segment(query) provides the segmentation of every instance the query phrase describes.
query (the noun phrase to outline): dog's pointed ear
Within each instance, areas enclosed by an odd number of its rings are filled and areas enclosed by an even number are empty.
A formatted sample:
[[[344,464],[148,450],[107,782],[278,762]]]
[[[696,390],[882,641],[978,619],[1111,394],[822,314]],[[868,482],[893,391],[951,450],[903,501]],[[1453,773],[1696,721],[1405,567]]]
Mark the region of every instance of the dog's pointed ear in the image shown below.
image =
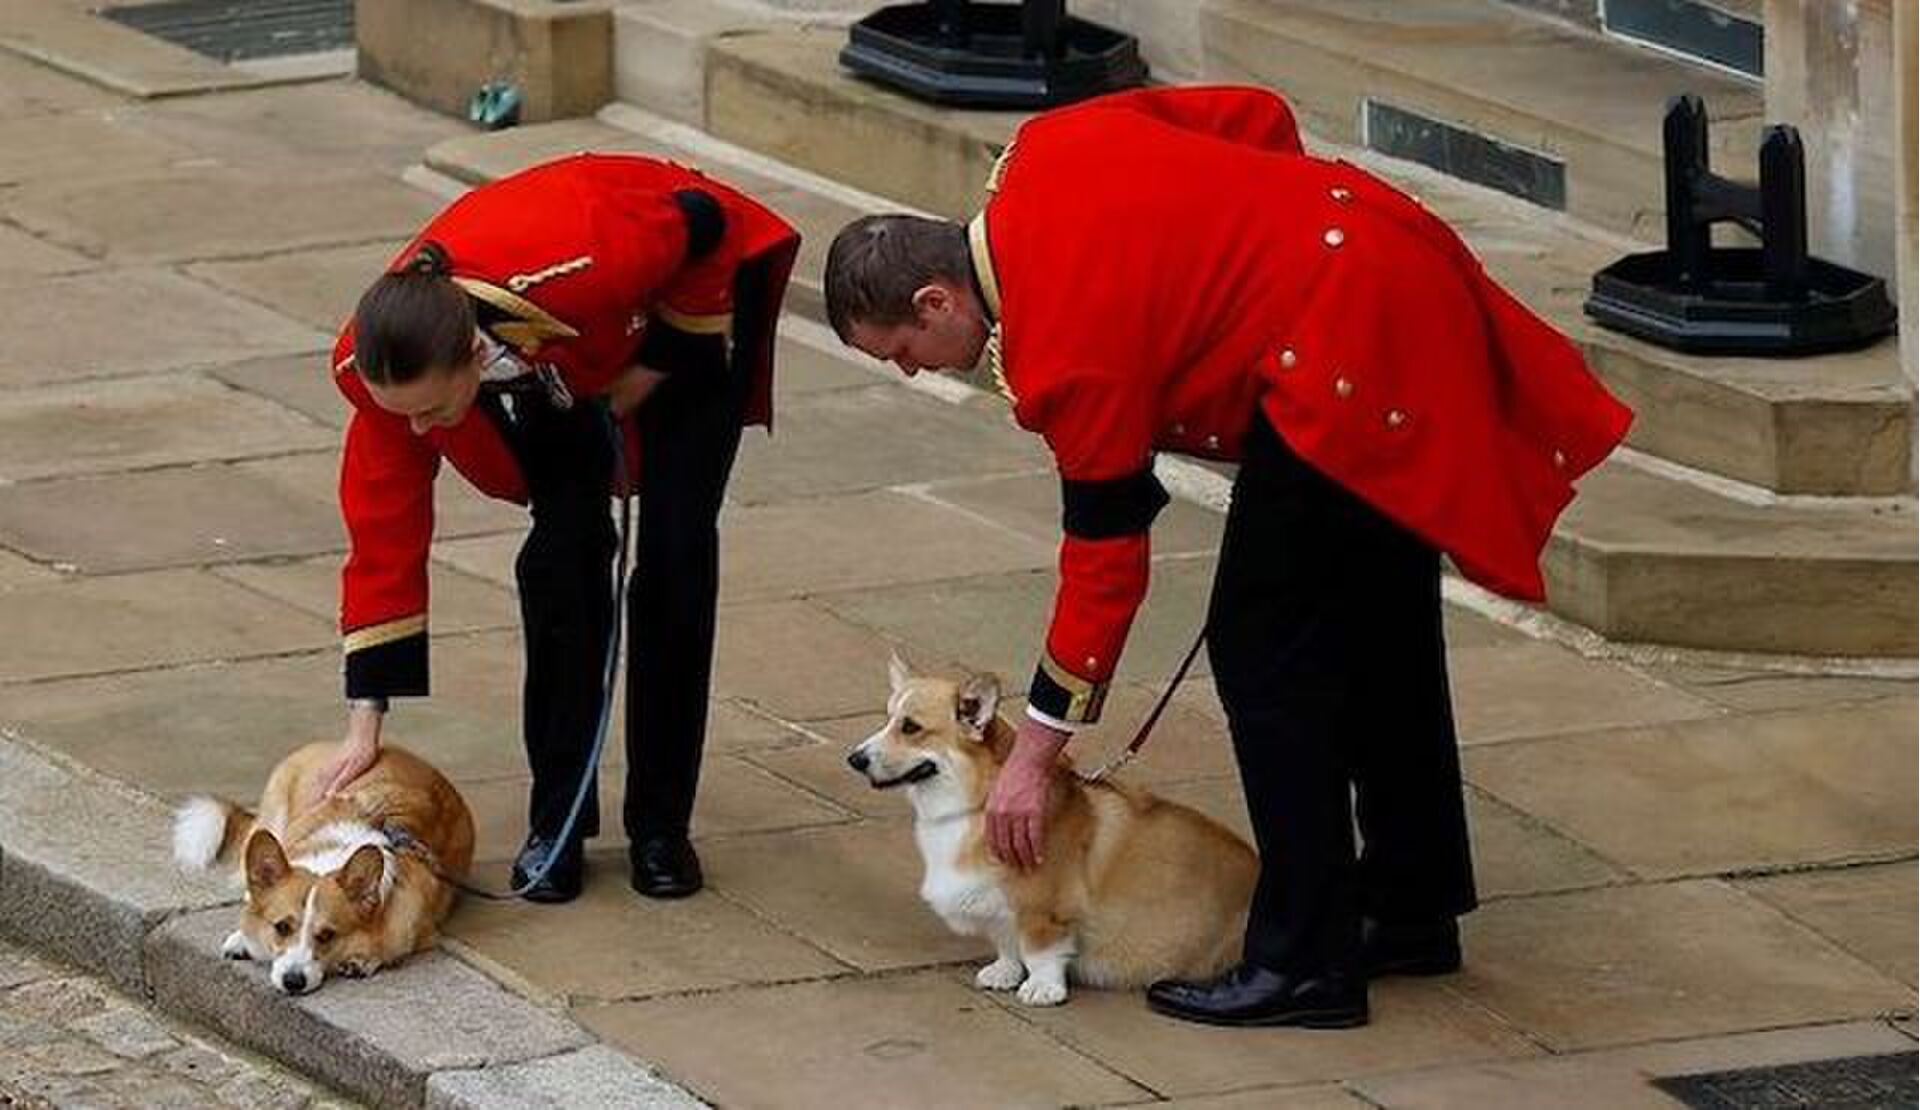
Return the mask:
[[[291,869],[280,843],[271,831],[261,828],[255,830],[247,842],[245,854],[245,874],[249,890],[265,890],[277,885],[287,877]]]
[[[976,739],[984,738],[997,712],[1000,695],[1000,686],[997,676],[987,673],[969,675],[960,685],[956,698],[956,716],[963,728]]]
[[[364,845],[357,849],[334,878],[349,900],[361,906],[373,906],[378,904],[381,884],[385,871],[385,857],[376,845]]]
[[[890,651],[890,656],[888,664],[888,674],[891,693],[897,693],[906,686],[913,676],[909,666],[900,655],[897,650]]]

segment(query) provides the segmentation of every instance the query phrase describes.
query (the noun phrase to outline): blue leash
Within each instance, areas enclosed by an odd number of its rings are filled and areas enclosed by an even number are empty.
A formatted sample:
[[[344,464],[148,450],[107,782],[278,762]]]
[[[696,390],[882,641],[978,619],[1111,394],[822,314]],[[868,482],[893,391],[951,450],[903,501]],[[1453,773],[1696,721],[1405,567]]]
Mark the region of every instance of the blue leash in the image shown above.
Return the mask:
[[[615,692],[614,682],[626,616],[625,603],[634,494],[630,491],[619,496],[620,505],[613,596],[614,605],[603,674],[603,697],[594,741],[565,822],[545,857],[526,873],[525,882],[503,893],[480,888],[442,872],[425,845],[405,830],[392,826],[385,830],[395,849],[414,851],[439,879],[469,895],[493,901],[516,901],[543,881],[572,837],[601,759],[609,729]],[[625,477],[624,436],[609,407],[600,406],[610,433],[613,454],[614,474]]]

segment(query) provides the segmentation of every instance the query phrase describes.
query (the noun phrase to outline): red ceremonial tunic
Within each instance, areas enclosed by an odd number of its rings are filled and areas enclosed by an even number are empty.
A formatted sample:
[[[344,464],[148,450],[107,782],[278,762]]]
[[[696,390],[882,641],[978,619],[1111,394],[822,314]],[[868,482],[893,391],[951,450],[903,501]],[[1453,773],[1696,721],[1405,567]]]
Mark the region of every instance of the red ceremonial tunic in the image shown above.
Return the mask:
[[[1060,554],[1060,588],[1031,703],[1042,714],[1065,722],[1094,721],[1149,577],[1147,524],[1164,495],[1150,477],[1156,450],[1233,461],[1258,409],[1300,457],[1450,557],[1468,578],[1509,596],[1538,601],[1545,594],[1537,558],[1579,475],[1599,463],[1623,437],[1632,415],[1593,378],[1573,344],[1495,284],[1455,234],[1414,200],[1351,164],[1304,156],[1287,104],[1264,89],[1202,87],[1119,93],[1035,117],[1021,128],[996,171],[992,197],[970,228],[977,277],[999,327],[998,366],[1020,425],[1047,438],[1063,480],[1067,527]]]
[[[750,198],[686,166],[637,156],[583,154],[540,165],[476,189],[450,204],[395,258],[396,269],[429,240],[445,249],[454,281],[506,318],[488,329],[530,363],[550,367],[576,399],[599,394],[632,362],[644,336],[660,328],[695,336],[734,336],[735,278],[745,267],[759,268],[760,290],[737,334],[758,337],[751,350],[732,349],[733,371],[753,375],[747,422],[770,425],[773,327],[798,245],[798,234],[785,221]],[[353,366],[354,340],[351,322],[340,333],[333,357],[334,380],[351,406],[338,493],[351,547],[342,575],[341,617],[349,697],[425,693],[429,549],[433,528],[433,483],[442,458],[489,496],[525,504],[528,494],[518,463],[495,423],[474,406],[460,424],[415,435],[404,418],[378,408]],[[689,263],[689,219],[672,194],[695,189],[715,200],[725,223],[717,245]],[[628,460],[637,461],[632,421],[627,421]]]

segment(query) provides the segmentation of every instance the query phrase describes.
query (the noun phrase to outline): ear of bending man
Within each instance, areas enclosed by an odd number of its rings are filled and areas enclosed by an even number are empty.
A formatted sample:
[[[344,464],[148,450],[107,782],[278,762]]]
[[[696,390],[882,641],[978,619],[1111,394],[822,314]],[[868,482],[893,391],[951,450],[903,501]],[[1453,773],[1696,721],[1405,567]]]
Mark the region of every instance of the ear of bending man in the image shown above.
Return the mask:
[[[369,288],[334,350],[334,380],[351,404],[338,494],[351,546],[341,579],[348,729],[332,770],[331,789],[346,784],[375,760],[388,698],[428,694],[427,573],[435,475],[444,459],[484,494],[529,506],[531,527],[514,565],[526,645],[521,724],[531,773],[527,839],[513,870],[514,887],[528,886],[540,860],[557,861],[524,895],[532,901],[567,902],[582,890],[583,839],[598,833],[598,802],[590,794],[573,835],[560,839],[593,745],[613,622],[628,621],[626,823],[634,889],[653,898],[691,895],[704,881],[688,836],[706,725],[718,582],[717,518],[743,426],[770,423],[773,332],[799,238],[781,218],[743,194],[688,167],[646,157],[586,154],[534,167],[473,190],[438,215]],[[639,482],[638,539],[626,614],[614,613],[612,490]]]
[[[842,340],[911,374],[987,361],[1020,426],[1046,437],[1061,478],[1063,521],[1058,593],[1013,755],[987,807],[991,849],[1007,865],[1031,867],[1045,843],[1047,784],[1073,728],[1096,720],[1149,575],[1149,526],[1168,498],[1152,471],[1156,451],[1239,462],[1205,626],[1214,680],[1226,713],[1262,863],[1240,965],[1214,981],[1156,983],[1148,1003],[1168,1016],[1219,1024],[1342,1027],[1366,1022],[1368,976],[1447,973],[1460,965],[1456,918],[1476,905],[1442,635],[1440,554],[1476,582],[1517,599],[1543,598],[1538,556],[1578,477],[1606,458],[1632,417],[1591,375],[1574,346],[1493,282],[1454,233],[1415,201],[1353,165],[1304,155],[1288,105],[1264,89],[1200,87],[1123,92],[1034,117],[1021,128],[995,171],[986,208],[967,225],[891,214],[855,220],[832,243],[825,282],[829,319]]]

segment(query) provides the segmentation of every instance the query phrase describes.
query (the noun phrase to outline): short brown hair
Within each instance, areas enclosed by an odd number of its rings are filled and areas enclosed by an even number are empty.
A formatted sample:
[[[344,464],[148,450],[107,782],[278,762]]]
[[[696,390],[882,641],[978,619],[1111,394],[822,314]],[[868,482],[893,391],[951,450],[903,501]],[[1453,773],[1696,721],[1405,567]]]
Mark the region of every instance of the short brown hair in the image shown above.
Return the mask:
[[[858,218],[841,230],[829,248],[825,273],[825,297],[829,323],[843,342],[851,342],[851,329],[856,323],[890,326],[914,320],[913,294],[936,277],[964,285],[972,281],[966,229],[956,222],[899,214],[881,214]]]
[[[365,381],[378,385],[404,384],[415,380],[431,369],[443,369],[464,363],[473,349],[476,315],[471,298],[451,279],[446,251],[429,241],[400,269],[381,275],[360,299],[355,313],[354,366]]]

